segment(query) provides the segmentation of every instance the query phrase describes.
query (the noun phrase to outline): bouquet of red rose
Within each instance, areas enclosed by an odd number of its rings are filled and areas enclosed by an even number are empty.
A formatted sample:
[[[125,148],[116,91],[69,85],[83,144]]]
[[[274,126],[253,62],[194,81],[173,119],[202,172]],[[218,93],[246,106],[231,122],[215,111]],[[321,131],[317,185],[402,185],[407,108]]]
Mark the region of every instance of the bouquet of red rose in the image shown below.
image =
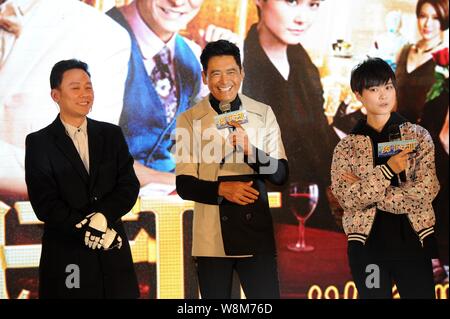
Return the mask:
[[[448,85],[445,85],[445,81],[449,76],[449,48],[447,47],[433,53],[432,53],[434,61],[436,62],[435,73],[435,82],[427,94],[426,100],[427,102],[434,99],[440,95],[444,90],[448,91]]]

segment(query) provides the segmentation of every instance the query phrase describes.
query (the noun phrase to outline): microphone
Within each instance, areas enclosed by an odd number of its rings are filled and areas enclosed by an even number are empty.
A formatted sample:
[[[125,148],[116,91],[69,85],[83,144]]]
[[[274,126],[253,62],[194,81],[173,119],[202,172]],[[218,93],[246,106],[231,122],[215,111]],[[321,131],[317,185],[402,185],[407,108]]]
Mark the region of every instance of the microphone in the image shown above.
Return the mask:
[[[231,108],[231,105],[229,101],[221,101],[219,104],[219,109],[220,109],[222,113],[226,113],[230,112]]]
[[[222,113],[220,116],[219,114],[216,120],[216,125],[218,128],[222,128],[225,127],[226,115],[223,115],[230,112],[231,110],[231,103],[228,101],[220,101],[219,106],[219,108]],[[221,167],[224,165],[225,161],[225,157],[221,160],[220,167]],[[233,127],[232,128],[228,128],[232,131],[236,128]]]
[[[227,128],[231,134],[236,128],[228,124],[228,122],[236,122],[240,124],[248,123],[248,115],[246,110],[242,109],[235,111],[231,112],[231,105],[230,101],[221,101],[219,104],[219,108],[222,114],[215,116],[214,119],[217,129],[222,129]],[[236,151],[243,151],[240,145],[234,146]],[[225,157],[220,164],[223,166]]]
[[[397,141],[401,141],[402,139],[400,129],[398,124],[393,124],[388,127],[388,132],[389,140],[390,142]],[[406,173],[404,169],[403,171],[398,174],[399,178],[402,183],[406,182]]]

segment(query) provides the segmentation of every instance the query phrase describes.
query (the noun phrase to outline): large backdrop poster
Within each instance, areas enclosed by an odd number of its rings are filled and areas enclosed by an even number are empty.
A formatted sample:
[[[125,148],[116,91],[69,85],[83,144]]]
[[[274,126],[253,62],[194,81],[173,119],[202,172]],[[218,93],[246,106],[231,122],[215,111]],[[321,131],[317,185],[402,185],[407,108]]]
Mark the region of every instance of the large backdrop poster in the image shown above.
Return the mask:
[[[332,150],[339,140],[349,133],[357,121],[364,117],[364,110],[351,93],[349,83],[351,68],[368,56],[378,56],[386,60],[404,80],[399,92],[404,98],[397,109],[412,122],[426,126],[435,142],[437,170],[442,189],[435,201],[436,229],[442,268],[435,268],[437,298],[448,298],[448,178],[448,80],[443,84],[447,88],[438,96],[427,100],[427,93],[435,82],[436,61],[431,58],[415,70],[406,68],[409,51],[430,32],[416,12],[417,0],[186,0],[177,5],[165,0],[0,0],[0,298],[37,298],[38,272],[42,223],[36,218],[28,201],[24,177],[25,136],[51,123],[58,113],[58,107],[50,98],[49,74],[52,66],[59,60],[77,58],[89,64],[95,93],[95,102],[89,117],[121,125],[135,161],[135,169],[141,184],[141,192],[135,207],[124,218],[143,298],[199,298],[194,261],[191,256],[192,202],[183,201],[176,195],[171,135],[175,123],[161,119],[160,113],[168,108],[180,112],[192,106],[209,92],[201,80],[200,52],[207,42],[223,38],[235,42],[241,49],[245,74],[242,93],[272,106],[280,125],[291,170],[290,182],[309,182],[317,185],[319,200],[302,209],[289,200],[289,183],[284,187],[270,187],[270,203],[275,224],[281,294],[282,298],[356,298],[356,293],[347,262],[347,243],[340,219],[342,211],[329,191]],[[176,88],[176,102],[161,101],[157,95],[166,87],[153,78],[154,56],[166,41],[171,51],[167,69]],[[299,240],[299,220],[306,222],[305,242],[315,249],[307,252],[296,252],[287,247]],[[234,290],[235,297],[245,297],[237,284]],[[446,19],[448,28],[448,0],[430,2],[447,5]],[[443,36],[439,35],[448,49],[448,29]],[[9,22],[8,32],[1,24]],[[448,70],[448,58],[444,69]]]

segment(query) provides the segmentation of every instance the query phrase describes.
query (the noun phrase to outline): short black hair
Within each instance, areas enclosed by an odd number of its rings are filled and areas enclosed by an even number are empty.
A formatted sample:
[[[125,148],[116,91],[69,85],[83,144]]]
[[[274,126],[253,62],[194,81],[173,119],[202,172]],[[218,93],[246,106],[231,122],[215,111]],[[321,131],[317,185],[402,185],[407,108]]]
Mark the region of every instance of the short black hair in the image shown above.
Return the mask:
[[[394,72],[387,62],[380,58],[374,58],[370,57],[365,60],[353,68],[351,74],[350,85],[353,92],[361,94],[363,90],[375,86],[383,85],[388,83],[390,79],[397,90],[395,73]]]
[[[53,67],[51,71],[50,78],[50,83],[51,89],[54,89],[59,87],[62,81],[63,76],[64,72],[65,72],[72,69],[80,69],[86,72],[90,78],[90,74],[88,70],[88,66],[86,63],[76,59],[70,59],[68,60],[63,60],[56,63]]]
[[[215,56],[233,56],[236,62],[240,69],[242,69],[241,59],[240,52],[239,48],[234,44],[226,40],[220,40],[208,43],[203,50],[201,54],[200,59],[204,72],[208,71],[207,70],[208,63],[211,58]]]

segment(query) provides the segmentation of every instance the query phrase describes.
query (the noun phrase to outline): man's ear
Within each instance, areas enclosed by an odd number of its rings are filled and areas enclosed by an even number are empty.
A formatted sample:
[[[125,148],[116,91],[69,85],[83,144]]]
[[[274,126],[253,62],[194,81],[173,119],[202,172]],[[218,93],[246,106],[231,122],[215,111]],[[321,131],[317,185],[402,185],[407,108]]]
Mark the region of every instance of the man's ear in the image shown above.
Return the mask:
[[[57,103],[59,102],[60,98],[60,91],[57,89],[52,89],[51,92],[51,96],[53,100]]]
[[[362,102],[362,95],[358,92],[354,92],[356,99],[360,102]]]
[[[205,72],[206,71],[202,71],[202,76],[203,84],[207,85],[207,76]]]

